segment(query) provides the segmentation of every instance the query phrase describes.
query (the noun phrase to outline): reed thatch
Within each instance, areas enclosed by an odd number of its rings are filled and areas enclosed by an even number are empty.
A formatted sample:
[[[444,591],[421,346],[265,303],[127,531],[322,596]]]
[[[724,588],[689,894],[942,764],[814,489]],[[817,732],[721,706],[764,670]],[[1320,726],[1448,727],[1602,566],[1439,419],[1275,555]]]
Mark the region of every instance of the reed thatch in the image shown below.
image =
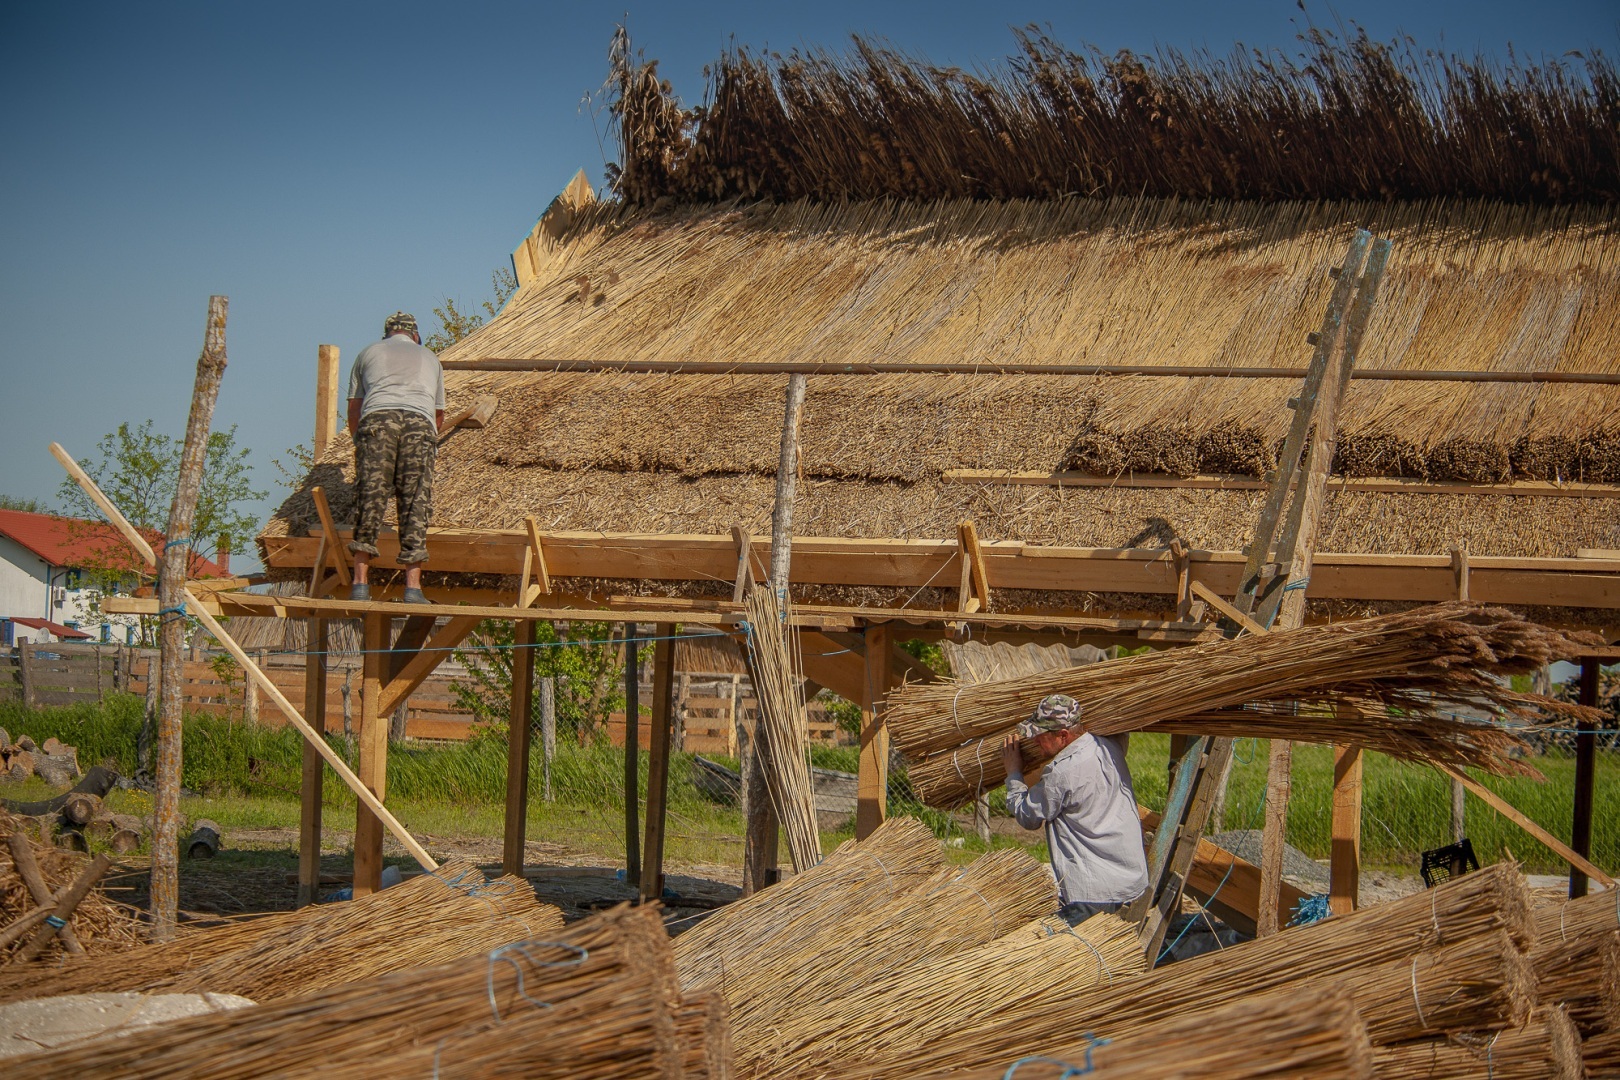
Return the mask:
[[[1337,33],[1311,27],[1295,52],[1236,49],[1227,57],[1161,47],[1155,55],[1067,48],[1032,26],[1016,34],[1019,55],[975,73],[939,67],[859,37],[845,54],[807,48],[783,55],[732,48],[712,66],[703,108],[683,111],[652,65],[632,63],[622,36],[615,57],[614,109],[624,158],[615,186],[631,202],[714,202],[732,198],[819,199],[1054,198],[1121,194],[1262,199],[1408,199],[1469,197],[1548,202],[1613,201],[1620,197],[1620,73],[1602,53],[1531,63],[1494,61],[1373,41],[1361,30]]]
[[[1193,1011],[1141,1030],[1100,1041],[1071,1037],[1068,1044],[984,1069],[930,1073],[925,1080],[1065,1080],[1080,1075],[1106,1080],[1161,1080],[1166,1077],[1197,1077],[1201,1080],[1241,1080],[1303,1076],[1359,1080],[1372,1075],[1372,1051],[1353,997],[1344,986],[1330,982],[1310,988],[1308,1007],[1301,1007],[1300,995],[1290,991],[1260,994],[1217,1008]]]
[[[799,641],[786,625],[786,616],[772,587],[759,584],[747,596],[747,664],[761,712],[755,731],[763,751],[769,796],[788,844],[794,870],[801,873],[821,861],[821,843],[810,771],[808,720],[805,708]]]
[[[1587,1076],[1593,1080],[1612,1080],[1620,1075],[1620,1027],[1582,1040],[1581,1050],[1582,1060]]]
[[[145,928],[136,911],[109,898],[98,884],[85,896],[73,913],[68,926],[85,954],[76,957],[68,952],[61,935],[54,936],[34,962],[23,964],[16,959],[32,937],[32,932],[21,933],[0,948],[0,1002],[7,1000],[3,988],[8,981],[28,982],[41,979],[63,961],[90,965],[112,958],[145,940]],[[10,837],[19,831],[28,838],[41,879],[53,894],[69,887],[83,871],[90,857],[39,841],[35,822],[0,808],[0,928],[9,928],[44,905],[38,904],[17,868],[9,844]]]
[[[403,1075],[488,1076],[502,1073],[535,1077],[680,1076],[681,1059],[674,1020],[679,1004],[668,940],[656,907],[621,907],[556,932],[549,941],[532,941],[439,967],[414,969],[228,1014],[198,1017],[25,1059],[29,1075],[44,1077],[88,1076],[241,1078]]]
[[[681,1048],[683,1077],[693,1080],[731,1080],[733,1055],[724,997],[715,993],[702,993],[683,999],[676,1014],[676,1029]]]
[[[1537,1010],[1525,1025],[1496,1032],[1458,1033],[1449,1037],[1378,1048],[1374,1054],[1374,1076],[1391,1080],[1424,1080],[1481,1075],[1498,1080],[1582,1080],[1581,1041],[1573,1023],[1563,1009],[1556,1006]]]
[[[1539,209],[1478,204],[1241,204],[1079,200],[1063,203],[786,205],[634,212],[613,205],[580,215],[551,274],[527,283],[494,321],[444,354],[446,361],[483,358],[954,361],[1303,366],[1336,264],[1352,228],[1365,224],[1394,239],[1395,252],[1358,361],[1365,368],[1620,371],[1620,233],[1612,207]],[[1287,427],[1291,379],[921,375],[812,376],[803,427],[796,529],[805,535],[941,538],[972,517],[985,538],[1084,546],[1160,546],[1177,534],[1194,547],[1239,548],[1254,517],[1255,492],[1051,488],[951,481],[950,469],[1263,473]],[[439,450],[435,524],[517,528],[531,514],[543,528],[657,532],[767,531],[779,445],[781,376],[449,371],[450,405],[489,392],[502,403],[485,429],[456,431]],[[1620,389],[1613,387],[1356,381],[1342,404],[1338,467],[1343,473],[1468,480],[1620,480]],[[1318,540],[1323,550],[1441,553],[1457,543],[1480,555],[1571,555],[1576,547],[1620,547],[1620,530],[1605,498],[1332,493]],[[308,487],[324,484],[340,522],[353,521],[352,448],[343,434],[267,528],[300,534],[317,523]],[[581,303],[581,279],[602,292]]]
[[[1526,888],[1516,866],[1500,863],[1413,896],[1162,967],[1128,985],[1080,990],[1056,1009],[1048,1002],[969,1022],[900,1061],[869,1054],[852,1073],[871,1077],[926,1074],[931,1070],[1003,1067],[1022,1056],[1072,1046],[1079,1031],[1106,1038],[1125,1037],[1187,1013],[1268,992],[1289,990],[1305,1001],[1323,981],[1343,981],[1351,990],[1375,1043],[1416,1038],[1452,1030],[1502,1029],[1523,1023],[1534,984],[1523,952],[1533,941]]]
[[[1155,727],[1187,734],[1266,737],[1281,735],[1299,741],[1361,744],[1403,758],[1510,773],[1534,771],[1508,754],[1524,745],[1515,732],[1474,715],[1502,715],[1528,725],[1572,714],[1569,704],[1514,692],[1495,676],[1532,672],[1579,647],[1579,638],[1546,629],[1500,609],[1457,603],[1365,620],[1278,632],[987,683],[940,682],[903,687],[889,696],[887,719],[895,746],[915,762],[908,774],[920,797],[933,806],[952,807],[1004,782],[1000,740],[1049,694],[1066,693],[1081,702],[1084,729],[1104,736]],[[1066,745],[1046,734],[1021,740],[1025,765],[1042,765]]]
[[[1535,913],[1537,944],[1532,954],[1540,998],[1544,1003],[1563,1003],[1583,1035],[1593,1035],[1612,1028],[1620,1029],[1620,900],[1610,890],[1540,909]]]

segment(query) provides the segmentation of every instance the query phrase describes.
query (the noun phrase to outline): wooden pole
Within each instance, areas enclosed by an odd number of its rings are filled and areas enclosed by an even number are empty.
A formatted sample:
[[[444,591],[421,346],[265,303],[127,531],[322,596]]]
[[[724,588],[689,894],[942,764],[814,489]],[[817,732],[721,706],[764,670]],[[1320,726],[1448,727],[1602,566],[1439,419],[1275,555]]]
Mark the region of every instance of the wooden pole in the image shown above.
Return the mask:
[[[863,839],[876,831],[886,818],[889,745],[889,735],[883,715],[882,700],[890,685],[892,676],[892,630],[888,623],[869,625],[864,631],[865,647],[865,679],[863,695],[857,789],[856,839]]]
[[[625,624],[626,643],[625,658],[625,688],[626,710],[624,790],[627,879],[630,885],[639,887],[641,874],[641,836],[639,820],[639,666],[638,624]]]
[[[388,717],[379,711],[380,698],[385,681],[389,656],[390,616],[373,612],[362,619],[362,651],[361,715],[359,739],[359,779],[379,802],[385,799],[388,745]],[[382,851],[383,829],[380,820],[364,803],[358,803],[353,848],[353,895],[357,898],[379,891],[383,855]]]
[[[54,919],[48,919],[18,953],[18,959],[22,961],[32,960],[42,952],[60,929],[66,929],[66,924],[79,904],[109,868],[111,864],[109,857],[103,852],[95,857],[57,902],[53,913]]]
[[[338,418],[337,411],[339,394],[340,351],[337,345],[323,344],[318,347],[317,362],[316,412],[314,432],[313,455],[317,460],[322,457],[337,431]]]
[[[1571,849],[1584,858],[1590,859],[1595,773],[1595,730],[1591,722],[1578,721],[1576,740],[1576,757],[1572,836]],[[1579,679],[1579,703],[1595,708],[1598,703],[1600,667],[1597,657],[1582,657]],[[1588,894],[1588,876],[1572,865],[1570,876],[1569,897],[1574,900]]]
[[[1342,745],[1334,747],[1334,774],[1329,909],[1333,915],[1347,914],[1355,910],[1359,903],[1359,872],[1360,864],[1363,755],[1360,747]]]
[[[1543,844],[1572,866],[1611,890],[1616,886],[1615,880],[1583,856],[1576,852],[1500,796],[1459,770],[1446,765],[1438,765],[1441,771],[1459,780],[1468,790]]]
[[[30,709],[36,707],[35,684],[33,672],[33,657],[34,643],[22,642],[17,647],[19,677],[23,702]]]
[[[503,857],[503,874],[521,877],[523,870],[530,769],[531,731],[534,698],[535,622],[524,620],[514,624],[514,647],[511,657],[512,680],[509,719],[508,760]]]
[[[556,751],[555,677],[547,676],[538,680],[540,719],[542,737],[543,773],[543,800],[549,803],[553,801],[552,774]]]
[[[646,902],[660,899],[663,888],[663,862],[674,681],[674,624],[657,624],[653,687],[654,697],[650,747],[645,840],[639,896]]]
[[[323,792],[322,758],[311,741],[306,739],[302,746],[302,764],[300,790],[300,847],[296,906],[301,908],[315,903],[318,898],[322,834]],[[328,636],[327,619],[315,617],[308,619],[305,664],[305,716],[315,731],[325,734],[326,726],[326,656]]]
[[[161,679],[153,817],[154,821],[150,894],[151,940],[162,943],[174,939],[178,907],[178,840],[182,753],[181,744],[186,623],[184,596],[189,563],[192,524],[201,483],[212,416],[226,362],[225,329],[228,307],[226,296],[210,296],[203,351],[199,357],[176,486],[166,530],[166,541],[158,584],[160,603]]]

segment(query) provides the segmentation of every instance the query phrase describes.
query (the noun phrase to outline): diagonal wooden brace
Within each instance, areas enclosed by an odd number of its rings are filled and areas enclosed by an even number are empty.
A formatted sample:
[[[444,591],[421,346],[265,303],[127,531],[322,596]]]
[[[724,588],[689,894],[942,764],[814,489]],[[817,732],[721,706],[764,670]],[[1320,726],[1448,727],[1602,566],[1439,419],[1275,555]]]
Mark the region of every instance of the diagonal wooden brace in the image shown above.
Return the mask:
[[[316,485],[311,491],[321,525],[326,557],[330,559],[335,567],[339,583],[346,586],[352,582],[348,561],[344,556],[345,548],[339,536],[327,497],[322,486]]]

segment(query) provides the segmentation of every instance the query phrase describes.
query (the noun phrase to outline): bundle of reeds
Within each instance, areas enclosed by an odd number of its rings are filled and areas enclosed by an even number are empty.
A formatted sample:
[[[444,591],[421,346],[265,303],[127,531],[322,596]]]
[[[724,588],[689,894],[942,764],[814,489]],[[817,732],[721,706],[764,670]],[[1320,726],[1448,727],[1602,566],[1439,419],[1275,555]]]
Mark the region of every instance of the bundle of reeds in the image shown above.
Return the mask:
[[[1620,144],[1612,120],[1620,83],[1612,59],[1589,51],[1580,60],[1499,66],[1490,60],[1370,40],[1363,31],[1344,38],[1312,26],[1295,54],[1237,48],[1227,57],[1162,48],[1154,55],[1067,48],[1032,28],[1018,33],[1019,54],[1004,64],[974,72],[939,67],[861,39],[844,55],[813,49],[786,53],[729,51],[714,65],[702,109],[682,110],[652,64],[629,67],[622,48],[614,108],[623,145],[617,188],[631,202],[818,199],[1058,198],[1126,193],[1201,199],[1356,198],[1404,199],[1477,197],[1517,202],[1608,201],[1620,196]]]
[[[1073,929],[1054,915],[1035,920],[989,943],[947,957],[933,958],[885,972],[859,991],[804,1002],[769,1034],[773,1047],[755,1064],[754,1075],[837,1076],[848,1060],[879,1052],[894,1060],[945,1037],[968,1018],[987,1016],[1017,1005],[1063,1002],[1078,989],[1096,985],[1118,986],[1145,971],[1145,959],[1135,926],[1111,915],[1099,915]]]
[[[855,926],[900,895],[923,886],[947,866],[940,845],[927,825],[913,818],[890,818],[865,840],[844,842],[814,868],[720,909],[675,939],[674,950],[683,988],[688,992],[722,986],[732,972],[742,970],[764,952],[804,952],[808,941],[832,928]]]
[[[239,994],[260,1001],[304,993],[340,982],[364,979],[404,967],[436,963],[512,942],[551,934],[563,923],[558,909],[537,903],[531,887],[515,878],[487,881],[470,861],[451,860],[432,873],[412,877],[393,887],[349,902],[309,907],[296,912],[280,913],[182,935],[173,942],[145,945],[112,955],[81,959],[43,970],[0,975],[0,1003],[34,997],[114,991],[214,992]]]
[[[1419,1038],[1454,1030],[1500,1029],[1523,1022],[1532,985],[1523,953],[1532,940],[1527,892],[1516,866],[1502,862],[1419,894],[1166,966],[1125,986],[1087,989],[1071,996],[1060,1011],[1043,1005],[1008,1009],[967,1023],[901,1062],[874,1054],[862,1062],[863,1075],[888,1076],[903,1066],[915,1071],[1002,1065],[1023,1055],[1069,1045],[1077,1029],[1103,1037],[1126,1036],[1189,1011],[1214,1007],[1273,990],[1308,994],[1322,980],[1344,981],[1375,1039]]]
[[[1620,1028],[1582,1039],[1581,1048],[1582,1063],[1590,1080],[1613,1080],[1620,1075]]]
[[[14,966],[8,963],[26,946],[37,926],[55,905],[38,900],[18,867],[11,848],[12,836],[21,836],[33,858],[29,873],[37,876],[36,883],[53,896],[73,883],[88,863],[89,857],[40,841],[33,821],[0,808],[0,931],[8,931],[0,948],[0,965]],[[107,956],[135,947],[143,940],[144,929],[134,911],[114,901],[98,886],[91,889],[75,908],[67,929],[85,956]],[[57,934],[38,957],[53,965],[63,958],[72,959],[63,934]],[[38,974],[25,969],[42,965],[16,965],[18,972],[5,972],[0,978],[30,979]]]
[[[676,1030],[681,1050],[682,1075],[693,1080],[730,1080],[732,1073],[732,1049],[726,1005],[723,997],[717,993],[705,992],[683,999],[676,1013]]]
[[[790,646],[784,614],[773,589],[763,584],[752,589],[746,600],[747,666],[760,706],[756,737],[761,737],[766,751],[766,771],[771,801],[787,840],[795,872],[803,872],[821,860],[820,838],[815,809],[815,797],[809,769],[808,724],[802,688],[804,679],[795,662],[799,649]]]
[[[1260,994],[1213,1009],[1192,1011],[1135,1032],[1099,1039],[1070,1032],[1066,1042],[1048,1052],[1025,1055],[981,1068],[927,1074],[927,1080],[1008,1080],[1059,1080],[1080,1075],[1108,1080],[1157,1080],[1164,1077],[1197,1077],[1201,1080],[1244,1080],[1268,1077],[1362,1078],[1375,1075],[1367,1035],[1350,992],[1332,982],[1312,988],[1307,1005],[1298,994],[1286,991]],[[1046,1005],[1059,1012],[1065,1007],[1061,999],[1050,999]]]
[[[806,1007],[858,992],[880,976],[929,960],[961,954],[1057,908],[1059,902],[1049,869],[1017,848],[985,854],[963,869],[943,871],[925,886],[895,896],[858,922],[824,920],[814,936],[773,943],[737,960],[718,987],[727,998],[740,1069],[777,1068],[776,1048],[795,1039],[796,1016]]]
[[[1555,1006],[1538,1009],[1525,1024],[1499,1031],[1474,1033],[1459,1032],[1442,1039],[1434,1039],[1378,1048],[1374,1053],[1374,1070],[1377,1077],[1393,1080],[1437,1080],[1444,1077],[1485,1076],[1500,1080],[1579,1080],[1583,1076],[1580,1038],[1574,1025],[1563,1009]]]
[[[1537,941],[1531,955],[1541,1001],[1548,1004],[1562,1003],[1583,1035],[1592,1035],[1613,1028],[1620,1029],[1620,901],[1611,890],[1541,908],[1534,913]]]
[[[1499,773],[1535,773],[1506,754],[1521,741],[1498,725],[1459,714],[1472,710],[1504,714],[1532,724],[1551,716],[1593,718],[1574,705],[1515,692],[1491,676],[1528,672],[1574,650],[1584,639],[1540,626],[1501,609],[1455,602],[1347,623],[1306,627],[988,683],[939,682],[903,687],[889,696],[888,724],[895,744],[915,763],[909,775],[919,795],[932,806],[953,807],[1004,781],[999,741],[1049,694],[1066,693],[1081,702],[1086,730],[1110,735],[1163,724],[1183,733],[1267,736],[1286,733],[1295,740],[1354,743],[1401,757],[1455,765],[1476,765]],[[1037,736],[1021,743],[1026,766],[1042,765],[1052,754]]]
[[[194,1018],[27,1059],[28,1074],[41,1077],[97,1075],[229,1078],[406,1075],[680,1076],[680,1058],[673,1017],[679,1002],[667,936],[656,907],[614,909],[559,931],[552,940],[520,943],[440,967],[413,969],[231,1013]]]

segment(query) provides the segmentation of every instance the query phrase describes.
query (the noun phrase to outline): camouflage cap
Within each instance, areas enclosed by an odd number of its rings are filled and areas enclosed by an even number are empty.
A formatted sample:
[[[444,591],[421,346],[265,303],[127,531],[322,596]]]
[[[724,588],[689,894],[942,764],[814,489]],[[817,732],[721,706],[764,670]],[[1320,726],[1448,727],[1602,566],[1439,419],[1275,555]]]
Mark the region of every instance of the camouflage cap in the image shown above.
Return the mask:
[[[418,330],[416,321],[413,315],[402,311],[396,311],[385,320],[383,331],[383,337],[402,332],[417,336]]]

